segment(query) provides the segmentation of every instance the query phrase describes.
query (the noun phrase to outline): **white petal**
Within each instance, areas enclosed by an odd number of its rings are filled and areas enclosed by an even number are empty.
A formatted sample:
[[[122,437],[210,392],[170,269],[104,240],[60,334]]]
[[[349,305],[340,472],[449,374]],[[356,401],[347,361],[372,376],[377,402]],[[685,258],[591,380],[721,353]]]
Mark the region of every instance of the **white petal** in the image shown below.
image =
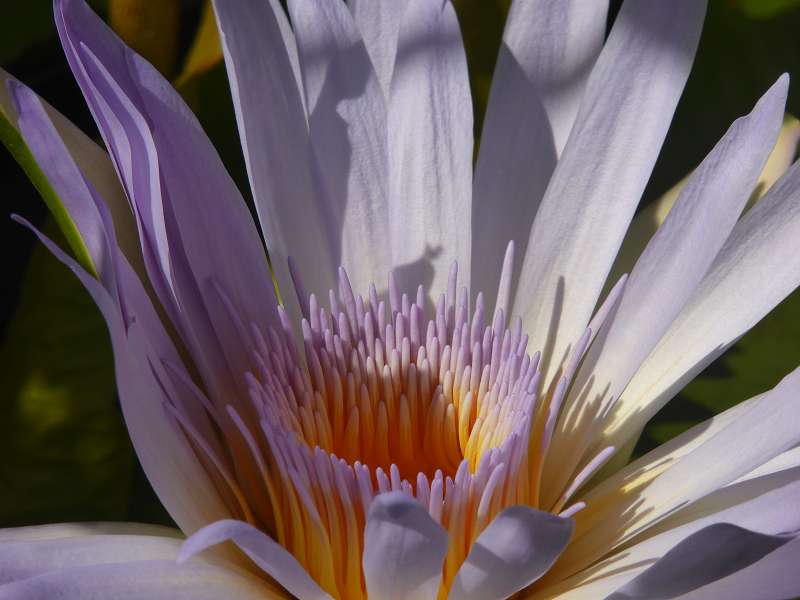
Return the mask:
[[[800,234],[800,165],[799,162],[748,212],[736,226],[708,273],[684,309],[635,375],[615,406],[605,427],[605,440],[597,443],[618,445],[646,422],[689,381],[762,318],[800,284],[800,262],[795,260],[797,239]]]
[[[333,257],[334,265],[345,267],[355,290],[366,295],[370,281],[384,281],[390,266],[388,197],[386,111],[385,99],[368,54],[352,16],[343,2],[324,0],[289,0],[288,5],[297,41],[309,115],[309,124],[314,164],[311,171],[318,179],[329,225],[337,234]]]
[[[608,39],[590,75],[580,109],[566,145],[535,218],[514,303],[514,313],[521,315],[533,349],[547,350],[542,382],[547,387],[570,345],[575,342],[586,327],[615,256],[651,172],[691,66],[706,8],[706,1],[687,0],[665,3],[660,0],[638,0],[624,3]]]
[[[231,520],[223,520],[209,525],[193,534],[181,547],[178,562],[182,563],[210,547],[229,540],[235,543],[256,565],[282,585],[292,594],[305,600],[331,600],[330,596],[323,591],[290,553],[261,531],[244,522]]]
[[[662,521],[681,508],[689,505],[727,485],[800,442],[800,417],[796,401],[800,387],[800,368],[784,379],[771,391],[723,413],[715,420],[700,425],[658,450],[632,464],[600,484],[581,498],[588,506],[578,516],[578,531],[559,566],[569,573],[574,572]]]
[[[625,388],[628,382],[678,314],[708,270],[737,221],[777,139],[781,126],[788,87],[788,77],[783,76],[760,100],[750,115],[737,120],[686,182],[674,207],[637,262],[627,282],[624,294],[610,324],[601,331],[586,356],[570,393],[549,470],[564,474],[559,483],[546,485],[557,492],[580,462],[592,441],[590,434],[600,416]],[[564,452],[569,452],[572,459],[564,461]]]
[[[456,14],[449,0],[409,0],[400,29],[396,63],[389,100],[389,179],[392,259],[401,291],[412,292],[422,283],[434,299],[446,291],[449,268],[454,260],[458,260],[464,286],[468,284],[471,233],[470,223],[472,175],[473,117],[466,60]]]
[[[309,166],[310,152],[308,128],[301,91],[294,76],[290,48],[296,53],[293,37],[287,41],[282,36],[281,18],[286,19],[280,6],[276,8],[261,0],[250,0],[234,3],[218,0],[214,2],[247,170],[257,209],[284,301],[291,307],[296,301],[286,260],[290,255],[301,270],[304,284],[311,293],[324,294],[335,284],[334,249],[338,248],[339,231],[329,223],[321,197],[314,190]]]
[[[443,564],[447,549],[447,534],[429,515],[418,502],[399,491],[377,495],[373,501],[368,514],[364,536],[363,567],[368,596],[385,600],[435,600],[439,589]]]
[[[567,545],[574,530],[574,521],[518,504],[502,511],[477,538],[454,580],[448,600],[503,600],[534,582],[550,569]]]
[[[373,64],[384,94],[388,98],[393,73],[394,69],[400,23],[408,0],[348,0],[348,5],[359,28]]]
[[[481,138],[473,190],[473,207],[472,284],[474,289],[483,292],[489,306],[493,306],[498,268],[508,241],[515,240],[520,256],[524,255],[535,213],[573,123],[588,76],[602,46],[605,34],[608,5],[607,0],[515,0],[509,12],[495,70]]]

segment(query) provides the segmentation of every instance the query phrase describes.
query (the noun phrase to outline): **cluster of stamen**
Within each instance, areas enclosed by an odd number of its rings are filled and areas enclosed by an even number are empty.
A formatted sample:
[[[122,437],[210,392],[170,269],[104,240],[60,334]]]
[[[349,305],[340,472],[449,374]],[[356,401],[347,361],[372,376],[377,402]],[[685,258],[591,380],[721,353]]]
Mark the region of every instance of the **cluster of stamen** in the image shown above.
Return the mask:
[[[361,563],[365,522],[374,496],[383,492],[400,491],[419,502],[450,535],[439,596],[443,598],[476,538],[500,511],[515,504],[537,505],[541,464],[569,378],[589,342],[590,330],[573,349],[573,364],[544,402],[539,402],[539,356],[526,354],[527,339],[518,320],[508,329],[503,309],[497,309],[489,322],[482,295],[477,296],[472,311],[466,288],[456,296],[456,270],[452,270],[447,293],[440,296],[433,311],[426,311],[427,296],[420,285],[414,298],[398,292],[393,277],[389,278],[388,304],[371,285],[367,299],[353,293],[345,271],[340,270],[338,294],[330,291],[327,309],[311,294],[301,324],[302,350],[295,343],[296,333],[286,313],[280,308],[281,328],[262,332],[252,326],[252,370],[244,375],[249,405],[227,405],[224,417],[205,400],[204,404],[220,428],[234,463],[229,469],[174,405],[170,408],[242,519],[267,531],[300,562],[312,577],[334,598],[366,599]],[[581,505],[572,505],[565,513],[580,511]]]

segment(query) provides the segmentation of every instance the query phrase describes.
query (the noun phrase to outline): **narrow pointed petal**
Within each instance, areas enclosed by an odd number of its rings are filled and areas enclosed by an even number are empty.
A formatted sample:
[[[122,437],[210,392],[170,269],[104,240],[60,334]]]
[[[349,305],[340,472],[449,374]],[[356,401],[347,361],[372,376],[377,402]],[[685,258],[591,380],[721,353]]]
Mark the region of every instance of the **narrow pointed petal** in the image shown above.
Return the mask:
[[[788,76],[783,76],[758,102],[751,114],[736,121],[686,182],[674,207],[637,262],[627,282],[625,292],[610,324],[602,330],[584,360],[567,401],[567,414],[574,411],[578,419],[562,419],[553,454],[549,470],[565,475],[560,478],[551,474],[548,486],[556,492],[583,458],[588,446],[593,446],[590,433],[596,422],[625,388],[630,379],[679,313],[708,270],[737,221],[775,144],[781,127],[788,88]],[[591,398],[585,407],[580,403],[582,399]],[[572,460],[563,460],[568,452]],[[571,421],[568,432],[565,422]]]
[[[429,515],[420,503],[401,492],[390,492],[377,496],[373,501],[368,514],[364,536],[363,567],[368,596],[389,600],[435,600],[440,584],[443,563],[447,549],[447,534]]]
[[[356,24],[360,31],[373,64],[384,95],[388,98],[395,63],[400,23],[408,0],[348,0],[348,5],[353,15]]]
[[[800,163],[796,163],[737,224],[705,277],[683,310],[637,372],[616,404],[605,426],[604,439],[598,443],[619,445],[646,422],[689,381],[740,337],[797,287],[800,282],[800,264],[795,258],[796,241],[800,232]]]
[[[422,283],[434,299],[446,290],[449,267],[456,259],[462,271],[463,284],[469,287],[471,224],[470,214],[472,177],[473,118],[467,66],[457,17],[449,0],[409,0],[400,29],[396,62],[389,100],[388,122],[389,166],[389,189],[392,260],[400,289],[409,292]]]
[[[534,220],[514,304],[514,312],[522,316],[532,347],[554,349],[543,369],[543,383],[548,385],[568,348],[586,327],[614,258],[648,180],[690,70],[699,37],[706,6],[706,1],[683,0],[666,4],[658,0],[640,0],[624,3],[609,37],[591,73],[573,129]]]
[[[288,6],[297,41],[307,105],[313,165],[312,170],[323,198],[328,226],[336,234],[332,257],[335,267],[343,266],[348,272],[355,289],[365,294],[371,281],[382,281],[391,267],[389,247],[386,243],[389,233],[386,102],[366,48],[351,14],[344,3],[325,0],[289,0]]]
[[[296,597],[311,600],[330,600],[330,596],[318,586],[292,555],[265,534],[243,521],[225,520],[211,524],[196,532],[182,545],[178,559],[178,563],[183,563],[208,548],[229,540],[236,544],[257,566],[272,577]]]
[[[311,291],[320,294],[333,287],[336,266],[331,259],[340,234],[328,221],[323,203],[313,187],[310,166],[310,142],[302,92],[294,78],[290,48],[296,42],[282,38],[280,21],[284,11],[259,0],[234,3],[216,0],[214,3],[247,170],[258,213],[284,302],[295,303],[287,261],[289,256],[301,267],[304,280]]]
[[[514,239],[520,256],[524,256],[535,214],[575,119],[588,76],[602,47],[605,35],[608,6],[607,0],[584,2],[580,0],[515,0],[510,9],[493,77],[475,173],[472,214],[473,230],[472,261],[472,285],[485,292],[494,290],[496,285],[496,267],[508,242]],[[516,269],[514,285],[521,265],[519,260]],[[490,307],[494,304],[492,297],[486,297]]]
[[[283,599],[287,597],[274,591],[251,575],[244,572],[207,564],[177,565],[174,560],[141,560],[116,564],[106,564],[60,569],[0,586],[0,600],[7,600],[106,600],[112,598],[119,600],[218,600],[222,598],[235,598],[245,600]]]
[[[466,560],[457,573],[448,600],[503,600],[531,584],[547,572],[565,549],[573,533],[574,521],[536,510],[526,506],[518,505],[505,510],[496,517],[476,540]]]
[[[720,523],[703,529],[689,536],[671,549],[653,565],[617,591],[609,596],[607,600],[663,600],[674,598],[732,574],[754,563],[792,540],[787,536],[773,536],[757,533],[726,523]]]

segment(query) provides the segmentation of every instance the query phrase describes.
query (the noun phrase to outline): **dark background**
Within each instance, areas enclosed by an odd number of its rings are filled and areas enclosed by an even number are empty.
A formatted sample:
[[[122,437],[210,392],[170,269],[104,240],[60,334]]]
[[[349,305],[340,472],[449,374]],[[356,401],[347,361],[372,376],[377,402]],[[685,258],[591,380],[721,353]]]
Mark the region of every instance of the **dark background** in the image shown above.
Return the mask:
[[[8,152],[0,148],[1,239],[4,255],[0,304],[0,527],[57,521],[120,520],[170,523],[138,466],[124,428],[115,394],[110,345],[98,311],[70,273],[34,242],[32,235],[6,217],[17,212],[57,237],[42,201]],[[745,113],[783,71],[794,77],[787,111],[800,116],[800,0],[711,0],[699,54],[643,202],[653,201],[698,164],[735,118]],[[128,40],[170,77],[199,116],[246,196],[246,182],[223,65],[212,60],[193,68],[191,57],[215,47],[198,34],[207,7],[199,0],[95,0],[92,4]],[[638,454],[676,435],[693,424],[769,388],[800,362],[800,294],[796,292],[689,386],[649,424],[636,450]],[[49,0],[7,3],[0,11],[0,66],[25,82],[94,138],[96,131],[56,39]],[[455,0],[467,47],[475,100],[478,133],[509,0]],[[612,2],[614,15],[620,2]]]

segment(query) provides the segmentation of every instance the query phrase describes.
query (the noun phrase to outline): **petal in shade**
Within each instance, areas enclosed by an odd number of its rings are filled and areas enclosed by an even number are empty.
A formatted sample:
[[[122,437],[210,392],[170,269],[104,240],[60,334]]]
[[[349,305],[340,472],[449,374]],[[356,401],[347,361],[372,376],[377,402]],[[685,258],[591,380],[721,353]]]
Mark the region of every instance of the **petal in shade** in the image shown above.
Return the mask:
[[[262,600],[287,599],[285,595],[277,593],[256,578],[245,572],[203,563],[179,565],[173,560],[143,560],[123,563],[74,567],[56,570],[0,586],[0,600],[147,600],[219,600],[223,598],[235,598],[239,600]]]
[[[737,120],[695,171],[689,177],[676,204],[637,262],[627,282],[625,292],[609,326],[604,328],[588,352],[574,382],[556,440],[561,443],[552,449],[550,470],[555,472],[548,485],[556,494],[584,458],[583,453],[593,454],[607,443],[592,445],[591,432],[600,430],[597,421],[624,389],[631,378],[683,307],[708,270],[737,221],[779,135],[788,89],[788,76],[782,76],[758,102],[750,115]]]
[[[524,256],[535,214],[573,123],[588,76],[601,49],[605,34],[608,0],[515,0],[509,12],[492,82],[492,87],[482,133],[473,189],[472,224],[472,287],[483,291],[488,305],[493,307],[497,280],[496,265],[501,263],[506,244],[514,239],[520,256]],[[514,286],[522,262],[517,260]]]
[[[609,596],[607,600],[665,600],[674,598],[736,572],[754,563],[792,540],[790,536],[775,536],[756,533],[731,524],[719,523],[705,528],[689,536],[671,549],[653,565],[617,591]]]
[[[700,35],[706,7],[706,0],[682,0],[666,3],[661,0],[635,0],[624,3],[606,43],[590,75],[578,115],[533,224],[512,311],[520,315],[530,336],[530,347],[543,350],[543,384],[548,386],[571,345],[585,329],[614,259],[653,168],[687,78]]]
[[[236,544],[257,566],[272,577],[292,594],[305,600],[330,600],[330,596],[324,592],[295,559],[292,555],[264,533],[244,522],[232,520],[223,520],[209,525],[194,533],[183,545],[178,556],[178,562],[183,563],[193,556],[212,546],[229,540]]]
[[[369,597],[385,600],[434,600],[439,589],[443,563],[447,549],[447,534],[429,515],[420,503],[401,492],[389,492],[377,496],[373,501],[369,511],[364,535],[363,568]]]
[[[547,572],[568,544],[574,528],[574,521],[536,510],[526,506],[518,505],[505,510],[496,517],[476,540],[466,560],[457,573],[451,589],[449,600],[503,600],[531,584]]]
[[[725,578],[704,587],[685,596],[681,596],[679,600],[783,600],[800,596],[800,536],[768,555],[761,560]]]
[[[470,260],[473,115],[466,60],[457,18],[450,0],[409,0],[400,28],[396,62],[389,98],[388,124],[389,164],[389,191],[392,261],[396,268],[395,275],[401,292],[413,292],[421,283],[434,299],[446,290],[449,269],[454,260],[458,261],[462,283],[469,287]]]
[[[340,233],[330,226],[320,197],[314,190],[309,166],[310,152],[308,128],[301,90],[295,80],[289,51],[280,33],[283,10],[261,0],[247,0],[235,3],[216,0],[214,4],[248,174],[257,210],[284,302],[291,307],[295,302],[287,260],[290,255],[298,265],[308,291],[320,294],[334,287],[335,265],[332,258]]]
[[[387,161],[387,125],[386,102],[366,48],[352,16],[344,2],[331,2],[327,0],[289,0],[288,6],[297,42],[309,116],[309,130],[312,149],[312,172],[325,206],[325,215],[334,236],[333,265],[346,267],[354,288],[365,294],[370,282],[383,280],[390,268],[388,186]]]
[[[179,530],[169,527],[155,525],[125,522],[77,522],[29,526],[0,529],[0,543],[33,541],[105,535],[120,535],[153,536],[169,538],[182,538],[183,534]]]
[[[395,63],[400,22],[408,0],[348,0],[348,5],[359,28],[385,96],[388,97]]]

